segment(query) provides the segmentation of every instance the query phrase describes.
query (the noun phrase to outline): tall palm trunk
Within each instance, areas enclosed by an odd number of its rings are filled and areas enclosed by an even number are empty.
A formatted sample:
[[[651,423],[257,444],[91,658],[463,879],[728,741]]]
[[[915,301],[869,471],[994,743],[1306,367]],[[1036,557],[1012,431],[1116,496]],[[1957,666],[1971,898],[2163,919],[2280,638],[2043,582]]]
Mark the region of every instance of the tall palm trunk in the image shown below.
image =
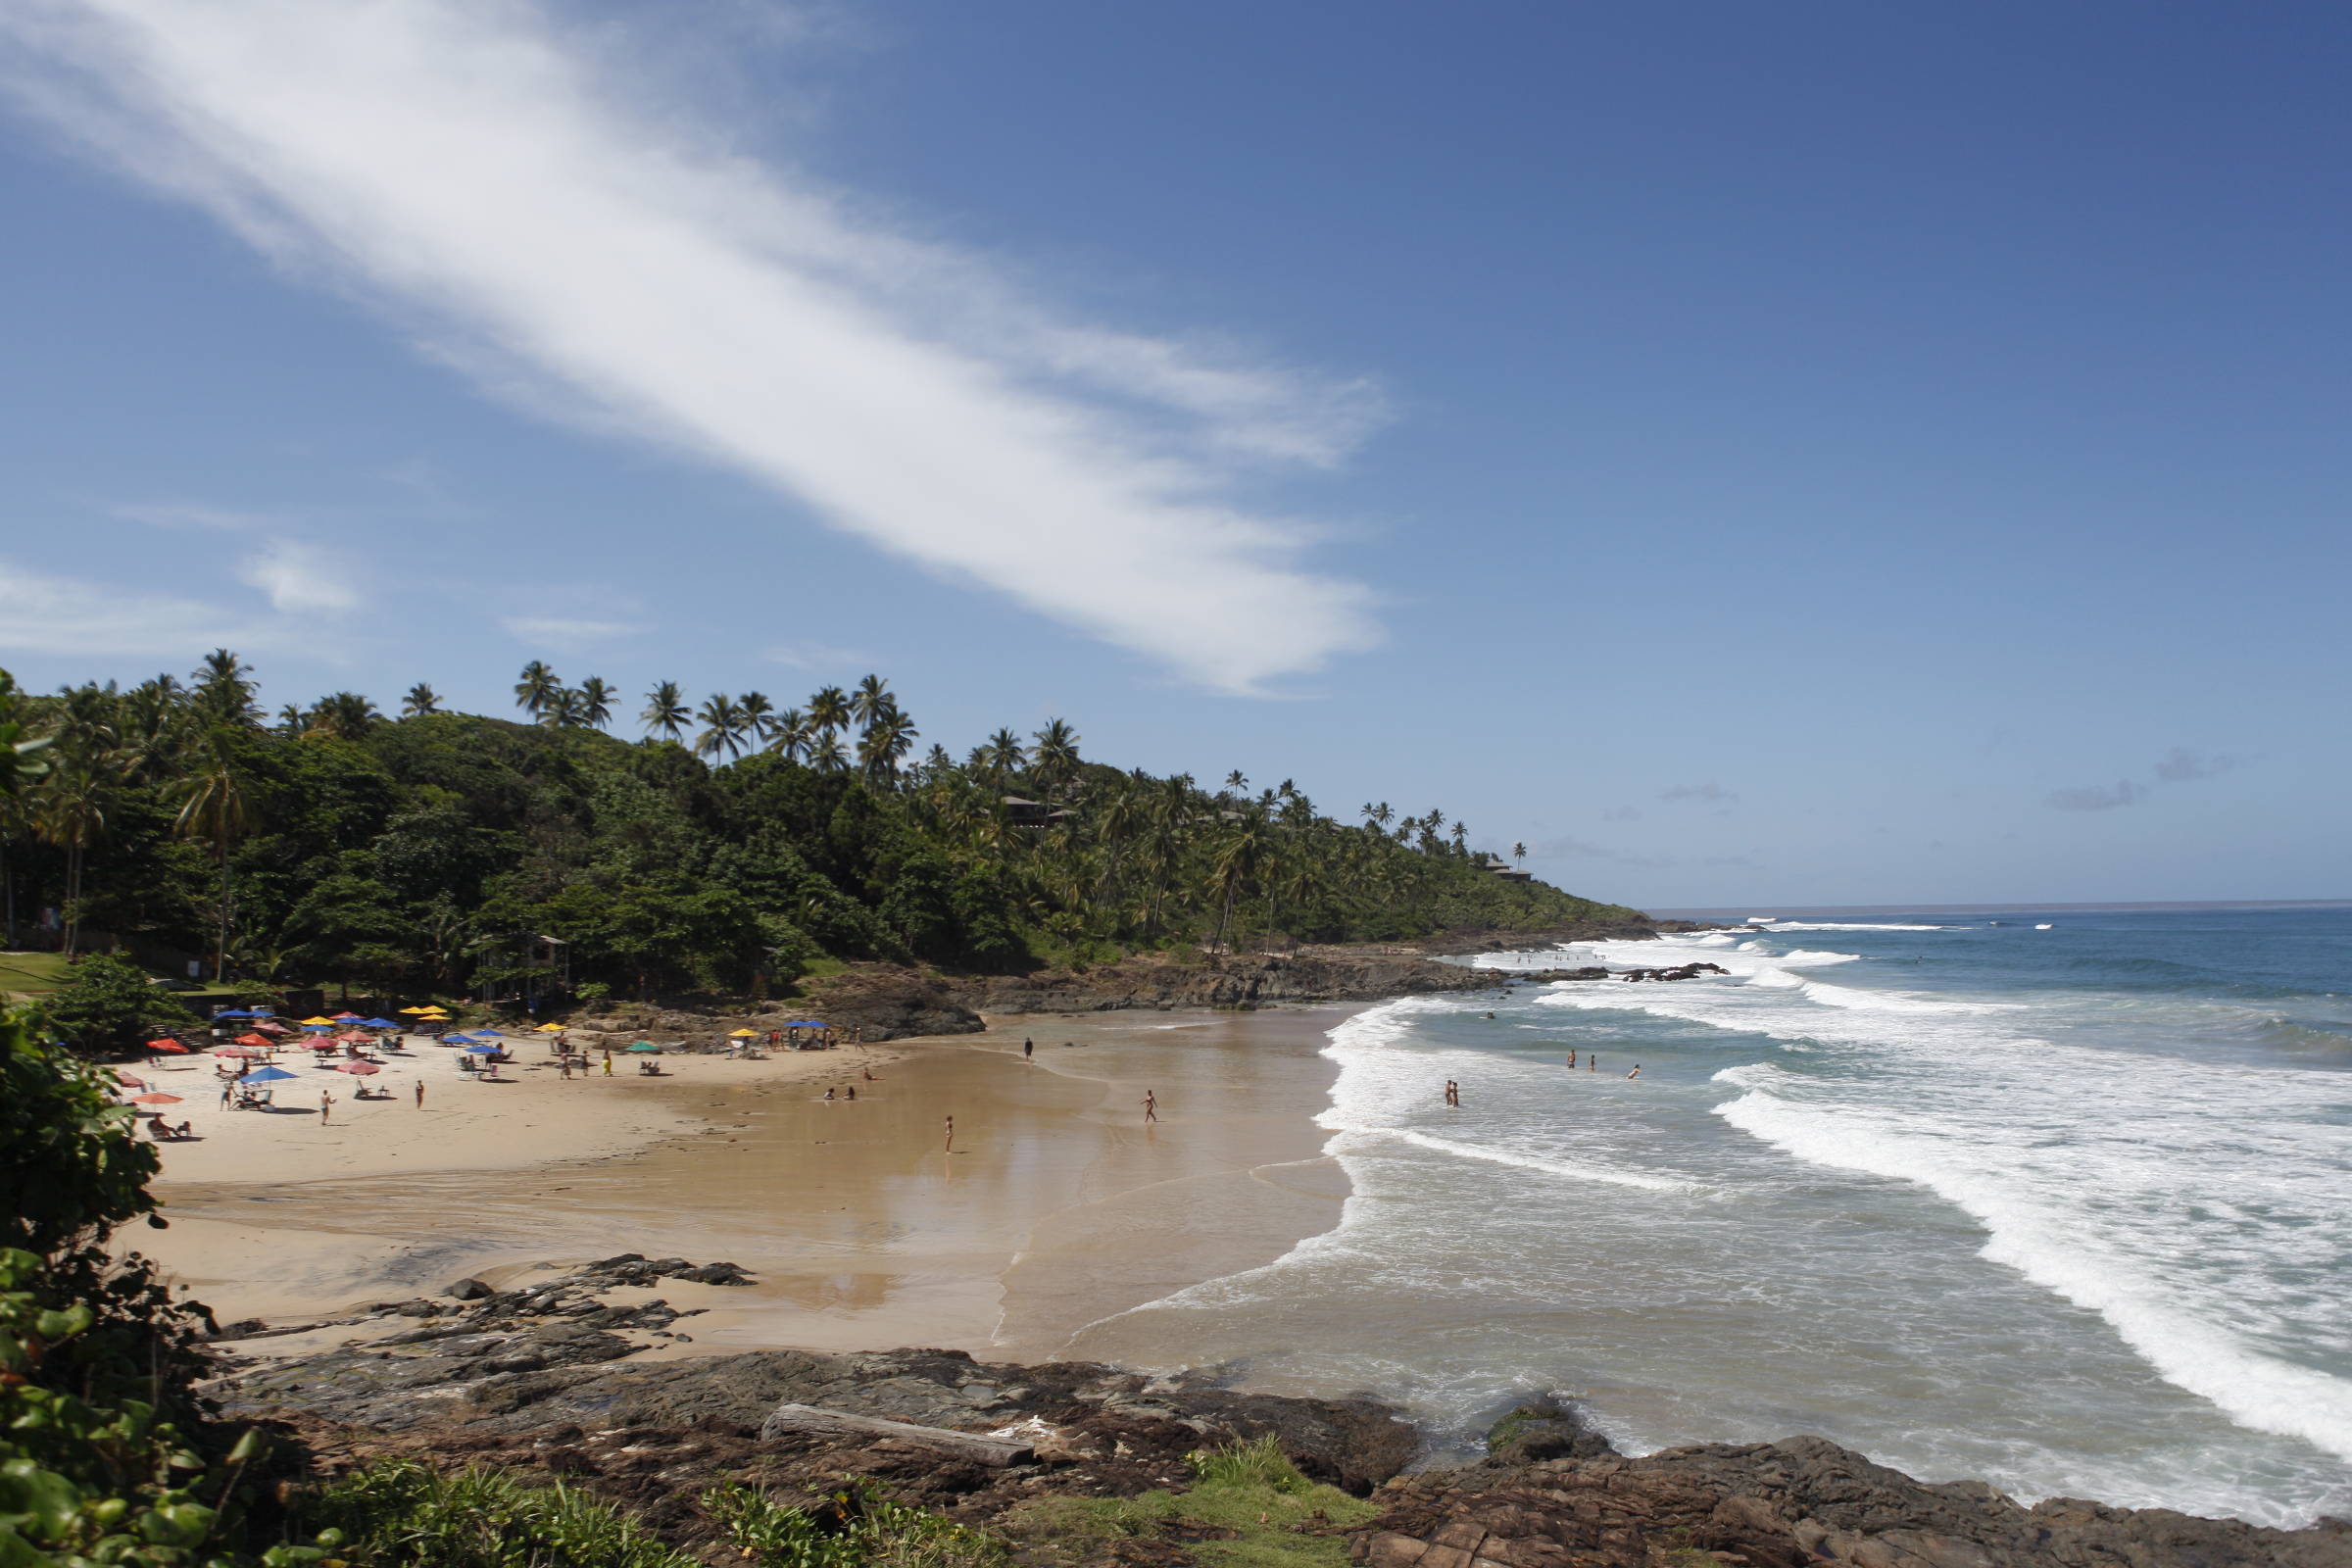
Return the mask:
[[[68,862],[66,915],[63,954],[70,958],[76,955],[80,921],[79,906],[83,851],[79,843],[68,846]]]
[[[217,985],[225,979],[225,947],[230,923],[229,879],[226,837],[217,839],[217,854],[219,868],[219,913],[214,977]]]

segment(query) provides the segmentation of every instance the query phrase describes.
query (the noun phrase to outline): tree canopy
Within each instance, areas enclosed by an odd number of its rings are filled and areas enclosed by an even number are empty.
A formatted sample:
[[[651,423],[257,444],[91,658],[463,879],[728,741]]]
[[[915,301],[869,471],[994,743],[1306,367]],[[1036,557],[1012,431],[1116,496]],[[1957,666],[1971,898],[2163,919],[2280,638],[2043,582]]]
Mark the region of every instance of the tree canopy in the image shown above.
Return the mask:
[[[1343,823],[1288,782],[1253,794],[1237,770],[1218,788],[1090,760],[1074,726],[1055,718],[1028,737],[1001,728],[958,760],[937,743],[918,756],[915,721],[879,676],[780,709],[761,693],[690,695],[668,680],[648,692],[635,742],[604,732],[626,698],[596,676],[574,687],[538,660],[515,682],[516,719],[453,712],[420,683],[391,718],[361,694],[335,693],[270,721],[255,706],[251,668],[224,649],[189,677],[28,696],[0,683],[0,736],[24,756],[23,791],[0,824],[0,883],[10,943],[121,945],[151,965],[201,961],[223,979],[484,994],[739,992],[827,959],[883,959],[997,971],[1179,944],[1398,939],[1460,926],[1533,930],[1613,910],[1538,882],[1514,880],[1443,810],[1400,815],[1383,802]]]

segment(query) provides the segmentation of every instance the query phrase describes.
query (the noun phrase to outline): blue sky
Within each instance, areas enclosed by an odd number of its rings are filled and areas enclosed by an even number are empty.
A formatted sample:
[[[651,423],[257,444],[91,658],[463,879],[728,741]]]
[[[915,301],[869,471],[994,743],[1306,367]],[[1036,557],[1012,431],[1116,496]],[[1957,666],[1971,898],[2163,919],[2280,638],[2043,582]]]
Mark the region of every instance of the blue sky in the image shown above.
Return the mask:
[[[0,196],[10,217],[0,308],[0,660],[29,685],[184,669],[223,640],[258,663],[271,704],[351,687],[388,706],[419,678],[466,706],[505,711],[517,665],[774,697],[884,672],[931,742],[1066,716],[1107,760],[1300,783],[1329,808],[1443,808],[1572,889],[1647,906],[2346,896],[2346,495],[2349,15],[2328,7],[1347,6],[956,4],[588,6],[269,0],[25,0],[0,17]]]

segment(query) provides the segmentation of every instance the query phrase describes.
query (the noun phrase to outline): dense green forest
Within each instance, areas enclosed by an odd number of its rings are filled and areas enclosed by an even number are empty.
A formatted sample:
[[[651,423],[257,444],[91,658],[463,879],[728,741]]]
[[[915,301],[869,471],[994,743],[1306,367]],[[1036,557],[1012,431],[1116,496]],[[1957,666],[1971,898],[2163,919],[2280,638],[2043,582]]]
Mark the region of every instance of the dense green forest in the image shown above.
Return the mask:
[[[1087,760],[1072,727],[1056,719],[1027,738],[1001,729],[960,759],[932,744],[878,677],[779,710],[760,692],[691,702],[671,681],[645,694],[630,742],[612,735],[623,699],[597,677],[570,686],[537,661],[520,671],[515,720],[449,712],[427,685],[413,687],[395,717],[348,691],[266,715],[248,665],[219,650],[190,677],[24,694],[0,671],[0,721],[23,743],[23,789],[0,804],[0,903],[8,948],[122,949],[151,965],[262,985],[340,984],[379,991],[598,996],[760,991],[838,959],[889,959],[971,970],[1014,970],[1153,948],[1401,938],[1461,926],[1540,929],[1613,909],[1500,873],[1459,821],[1367,804],[1350,823],[1332,819],[1288,781],[1253,792],[1238,771],[1215,787]]]

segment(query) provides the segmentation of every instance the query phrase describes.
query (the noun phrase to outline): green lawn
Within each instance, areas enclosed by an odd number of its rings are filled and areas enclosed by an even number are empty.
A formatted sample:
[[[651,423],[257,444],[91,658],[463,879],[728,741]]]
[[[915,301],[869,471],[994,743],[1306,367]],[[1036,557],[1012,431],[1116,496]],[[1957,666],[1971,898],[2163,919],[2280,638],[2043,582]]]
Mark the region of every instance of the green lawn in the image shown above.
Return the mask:
[[[0,953],[0,991],[29,995],[50,993],[61,983],[68,961],[62,955],[47,953]]]

